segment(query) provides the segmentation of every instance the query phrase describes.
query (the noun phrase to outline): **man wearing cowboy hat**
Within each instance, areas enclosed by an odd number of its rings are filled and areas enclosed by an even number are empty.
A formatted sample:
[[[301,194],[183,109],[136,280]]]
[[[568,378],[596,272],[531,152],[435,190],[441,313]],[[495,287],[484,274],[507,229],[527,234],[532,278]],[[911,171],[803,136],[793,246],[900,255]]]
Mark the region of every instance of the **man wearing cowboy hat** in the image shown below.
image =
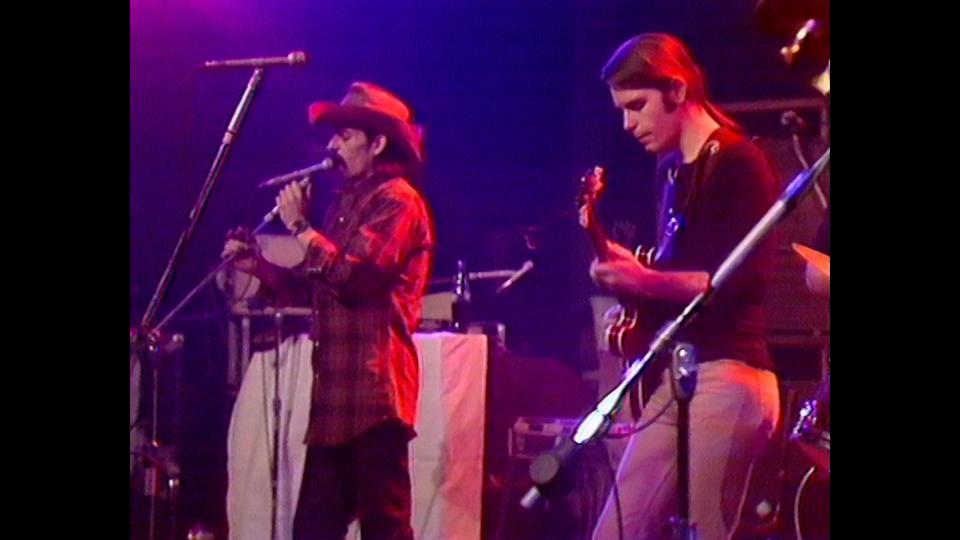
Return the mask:
[[[229,238],[223,256],[238,252],[237,269],[255,274],[278,306],[289,305],[308,295],[316,313],[310,333],[315,343],[312,359],[314,372],[305,469],[294,524],[294,539],[343,539],[350,521],[357,516],[364,540],[413,538],[411,519],[411,486],[408,468],[407,444],[412,437],[419,387],[419,363],[412,337],[420,318],[420,302],[428,280],[433,254],[433,225],[427,203],[413,184],[423,163],[419,128],[413,124],[410,108],[390,92],[370,83],[353,83],[341,103],[315,102],[308,109],[310,123],[334,128],[327,146],[345,183],[318,226],[307,221],[307,195],[296,182],[286,185],[277,198],[281,221],[307,252],[303,263],[290,271],[268,263],[245,239]]]

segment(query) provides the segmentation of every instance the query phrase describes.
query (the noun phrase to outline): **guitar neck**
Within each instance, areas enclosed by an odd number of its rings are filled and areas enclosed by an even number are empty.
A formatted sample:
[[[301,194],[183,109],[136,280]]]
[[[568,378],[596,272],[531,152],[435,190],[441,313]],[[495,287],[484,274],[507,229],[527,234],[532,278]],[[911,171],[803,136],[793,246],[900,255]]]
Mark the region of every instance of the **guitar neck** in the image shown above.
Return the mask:
[[[591,243],[598,258],[602,262],[608,260],[609,256],[608,241],[609,237],[606,232],[599,223],[593,220],[587,230]],[[645,266],[653,267],[656,261],[656,248],[653,246],[645,246],[641,245],[636,248],[635,253],[639,262]]]
[[[609,259],[608,242],[608,236],[606,232],[596,219],[592,219],[587,229],[588,235],[599,260],[604,261]]]

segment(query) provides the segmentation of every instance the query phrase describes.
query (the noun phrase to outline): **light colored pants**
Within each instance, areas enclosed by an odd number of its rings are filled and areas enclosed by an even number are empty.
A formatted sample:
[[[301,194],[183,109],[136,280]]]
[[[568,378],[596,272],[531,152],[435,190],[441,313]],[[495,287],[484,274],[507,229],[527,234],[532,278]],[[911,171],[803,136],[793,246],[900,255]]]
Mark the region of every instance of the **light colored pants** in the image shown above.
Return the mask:
[[[273,362],[276,354],[274,349],[253,354],[234,405],[227,437],[227,466],[228,478],[226,506],[230,540],[262,540],[271,538],[271,470],[273,450],[273,413],[274,377]],[[279,395],[281,400],[280,427],[280,444],[278,464],[278,491],[277,536],[278,540],[290,540],[305,463],[307,448],[304,441],[308,425],[313,373],[311,361],[313,343],[306,333],[285,338],[280,347]]]
[[[697,388],[690,404],[690,521],[696,525],[698,540],[727,540],[736,528],[753,464],[773,435],[779,416],[779,396],[776,376],[770,371],[758,369],[736,360],[716,360],[699,365]],[[631,438],[617,471],[617,481],[622,512],[623,540],[660,539],[667,530],[668,519],[677,514],[677,404],[673,399],[668,370],[664,370],[663,382],[651,397],[640,420],[640,425],[646,424],[669,403],[665,412],[645,429]],[[612,489],[594,531],[593,540],[615,540],[619,539],[616,503]]]

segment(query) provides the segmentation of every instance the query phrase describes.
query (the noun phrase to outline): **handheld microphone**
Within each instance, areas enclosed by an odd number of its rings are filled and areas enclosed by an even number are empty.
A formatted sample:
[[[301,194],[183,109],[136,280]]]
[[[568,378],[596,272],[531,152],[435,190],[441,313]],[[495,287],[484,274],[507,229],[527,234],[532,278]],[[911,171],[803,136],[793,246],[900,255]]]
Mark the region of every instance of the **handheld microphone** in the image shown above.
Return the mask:
[[[305,177],[307,177],[316,172],[331,170],[335,165],[334,157],[327,157],[320,162],[311,166],[288,173],[271,178],[259,184],[257,188],[263,188],[277,186]]]

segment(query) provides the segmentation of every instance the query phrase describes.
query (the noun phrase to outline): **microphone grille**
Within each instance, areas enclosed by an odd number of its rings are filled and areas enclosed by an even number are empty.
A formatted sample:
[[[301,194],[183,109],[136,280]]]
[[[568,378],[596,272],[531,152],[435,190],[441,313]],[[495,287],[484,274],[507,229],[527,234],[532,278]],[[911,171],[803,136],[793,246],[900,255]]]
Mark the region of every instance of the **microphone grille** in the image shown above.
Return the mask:
[[[307,59],[306,53],[302,51],[294,51],[289,54],[287,58],[291,65],[304,64],[306,63]]]

